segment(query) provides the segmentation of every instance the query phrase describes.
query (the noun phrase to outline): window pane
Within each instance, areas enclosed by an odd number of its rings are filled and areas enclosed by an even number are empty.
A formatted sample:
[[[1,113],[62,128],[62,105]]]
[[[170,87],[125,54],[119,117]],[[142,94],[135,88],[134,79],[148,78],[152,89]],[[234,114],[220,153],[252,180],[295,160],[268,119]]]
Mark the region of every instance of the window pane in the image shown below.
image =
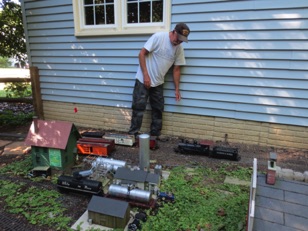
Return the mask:
[[[163,22],[163,6],[164,1],[162,0],[127,0],[127,22],[130,23],[144,23],[159,22]]]
[[[163,0],[159,1],[154,1],[153,4],[153,8],[152,21],[155,22],[162,22],[163,20]]]
[[[104,2],[104,0],[95,0],[95,4],[103,4]]]
[[[150,18],[151,16],[151,11],[150,6],[151,8],[150,4],[151,6],[150,2],[142,2],[144,3],[140,3],[140,23],[149,22],[151,22]]]
[[[106,23],[109,24],[114,24],[115,22],[114,10],[114,6],[113,4],[111,5],[107,5],[106,8]]]
[[[93,7],[91,6],[89,7],[85,7],[85,24],[88,25],[94,25],[94,16]]]
[[[104,10],[104,6],[96,6],[95,9],[96,21],[96,25],[101,24],[105,24],[105,17]]]
[[[137,3],[130,3],[129,5],[128,3],[127,12],[128,10],[127,15],[127,22],[130,23],[138,23],[138,7]]]
[[[113,0],[106,0],[106,3],[113,3],[115,1]]]
[[[89,4],[93,4],[93,0],[84,0],[84,4],[86,5]]]

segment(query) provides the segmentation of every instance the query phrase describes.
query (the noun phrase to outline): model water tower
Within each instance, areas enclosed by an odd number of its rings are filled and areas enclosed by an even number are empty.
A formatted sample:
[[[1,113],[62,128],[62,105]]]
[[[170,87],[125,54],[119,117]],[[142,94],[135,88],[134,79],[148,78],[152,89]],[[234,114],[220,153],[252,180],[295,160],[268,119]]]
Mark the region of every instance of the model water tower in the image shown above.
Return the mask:
[[[266,179],[266,183],[272,185],[276,184],[275,183],[276,177],[276,168],[277,154],[273,152],[270,152],[270,156],[268,162],[268,166]]]
[[[149,167],[150,159],[149,155],[150,137],[148,134],[143,134],[139,135],[139,166],[141,170],[149,171]]]

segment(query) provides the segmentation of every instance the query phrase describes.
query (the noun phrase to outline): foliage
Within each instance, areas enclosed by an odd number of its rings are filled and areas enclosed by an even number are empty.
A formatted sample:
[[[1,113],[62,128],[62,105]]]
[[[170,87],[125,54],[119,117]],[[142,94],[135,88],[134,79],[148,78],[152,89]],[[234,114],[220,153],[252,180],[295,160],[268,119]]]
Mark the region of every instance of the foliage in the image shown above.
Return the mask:
[[[21,61],[25,59],[26,55],[26,47],[24,29],[22,19],[22,13],[21,6],[9,0],[2,0],[1,6],[2,10],[0,13],[0,39],[1,43],[0,50],[0,56],[7,57],[15,57],[16,59]]]
[[[223,181],[226,175],[235,176],[242,174],[248,175],[242,178],[248,178],[250,176],[250,171],[245,171],[239,167],[233,167],[233,171],[225,171],[230,166],[223,166],[219,169],[215,170],[203,168],[187,169],[180,167],[173,169],[167,181],[163,181],[162,191],[172,191],[175,195],[177,201],[173,204],[165,204],[159,210],[157,216],[151,216],[143,226],[143,230],[149,231],[168,230],[195,230],[199,229],[210,230],[239,230],[239,224],[245,224],[245,219],[248,209],[249,191],[249,187],[234,185],[224,184]]]
[[[10,63],[8,58],[6,57],[0,57],[0,68],[6,68],[10,66]]]
[[[24,124],[27,122],[31,121],[33,117],[33,112],[27,114],[23,113],[20,113],[20,112],[16,114],[12,111],[10,110],[6,110],[0,113],[0,126],[16,126]]]
[[[18,82],[14,82],[10,83],[7,83],[4,89],[6,93],[6,97],[11,98],[20,98],[32,96],[32,92],[31,85],[30,83]]]
[[[0,197],[5,197],[6,206],[6,210],[11,213],[22,214],[31,224],[38,225],[46,225],[50,227],[54,227],[58,230],[69,230],[69,226],[70,218],[64,216],[64,209],[59,201],[60,195],[57,191],[51,190],[41,189],[34,187],[27,188],[27,185],[13,183],[9,181],[0,180],[0,184],[3,186],[0,189]]]
[[[16,161],[4,167],[0,168],[0,174],[5,174],[14,175],[25,176],[28,174],[32,167],[32,160],[30,155],[28,155],[24,160],[20,161]]]

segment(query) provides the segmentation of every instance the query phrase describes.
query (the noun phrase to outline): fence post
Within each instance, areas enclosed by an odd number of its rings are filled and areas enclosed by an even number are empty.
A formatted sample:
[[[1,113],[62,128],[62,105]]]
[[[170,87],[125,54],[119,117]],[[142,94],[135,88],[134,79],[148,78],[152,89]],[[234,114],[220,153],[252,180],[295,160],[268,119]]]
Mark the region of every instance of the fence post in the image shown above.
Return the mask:
[[[40,80],[39,71],[37,67],[31,66],[30,69],[30,73],[32,92],[33,100],[33,104],[35,112],[35,115],[40,119],[44,119],[43,108],[42,100],[41,95]]]

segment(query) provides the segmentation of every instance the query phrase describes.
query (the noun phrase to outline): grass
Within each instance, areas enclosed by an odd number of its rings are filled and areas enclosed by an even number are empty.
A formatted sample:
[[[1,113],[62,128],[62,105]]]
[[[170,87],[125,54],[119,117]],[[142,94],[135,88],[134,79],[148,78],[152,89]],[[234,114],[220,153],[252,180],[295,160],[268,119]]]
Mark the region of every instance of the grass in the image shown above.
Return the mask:
[[[229,184],[225,184],[224,180],[226,176],[236,177],[242,180],[250,180],[252,172],[252,168],[244,168],[234,164],[234,165],[225,164],[216,169],[200,167],[192,168],[177,167],[171,170],[169,178],[162,182],[161,191],[167,191],[175,193],[176,203],[165,203],[160,207],[157,216],[149,216],[147,222],[143,224],[142,230],[149,231],[175,230],[178,231],[198,230],[202,229],[206,231],[233,231],[244,230],[246,221],[245,220],[248,208],[249,194],[249,187]],[[1,180],[0,199],[6,202],[5,208],[7,212],[22,214],[30,223],[40,225],[46,225],[53,229],[69,230],[70,217],[63,216],[64,209],[58,200],[60,196],[55,190],[46,191],[32,186],[29,188],[22,184],[9,181],[10,180]],[[0,174],[4,174],[24,176],[31,168],[31,158],[29,155],[25,160],[15,162],[0,169]]]
[[[0,97],[6,97],[6,92],[4,90],[0,90]]]

